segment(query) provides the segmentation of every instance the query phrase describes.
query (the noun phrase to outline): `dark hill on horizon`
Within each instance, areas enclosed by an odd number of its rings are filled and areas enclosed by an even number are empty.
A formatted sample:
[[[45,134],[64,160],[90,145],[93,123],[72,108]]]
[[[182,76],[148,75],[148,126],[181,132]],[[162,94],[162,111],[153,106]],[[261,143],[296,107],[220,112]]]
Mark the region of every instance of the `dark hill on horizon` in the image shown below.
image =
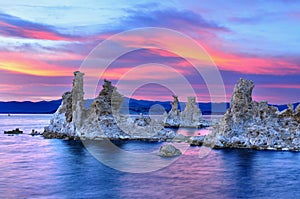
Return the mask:
[[[11,113],[18,114],[44,114],[54,113],[57,109],[61,103],[61,100],[55,100],[51,101],[43,101],[35,102],[27,101],[19,102],[15,101],[5,102],[0,102],[0,113],[3,114],[7,114]]]
[[[15,101],[5,102],[0,102],[0,113],[3,114],[50,114],[55,112],[61,103],[61,98],[60,100],[46,101],[32,102],[28,101],[20,102]],[[138,113],[148,114],[149,109],[151,113],[161,113],[163,108],[167,111],[171,110],[171,106],[169,101],[160,101],[138,100],[130,98],[124,98],[124,102],[120,112],[128,113],[128,109],[130,114],[140,114]],[[203,113],[204,114],[211,114],[211,107],[214,106],[214,110],[214,114],[224,114],[226,110],[229,106],[229,103],[211,103],[199,102],[199,106]],[[280,111],[286,109],[288,105],[272,105],[278,107]],[[87,108],[91,104],[92,100],[90,98],[86,103]],[[184,109],[186,103],[182,102],[180,104],[180,108]],[[300,102],[292,104],[296,107]],[[151,106],[153,109],[153,105],[156,105],[154,109],[150,110]]]

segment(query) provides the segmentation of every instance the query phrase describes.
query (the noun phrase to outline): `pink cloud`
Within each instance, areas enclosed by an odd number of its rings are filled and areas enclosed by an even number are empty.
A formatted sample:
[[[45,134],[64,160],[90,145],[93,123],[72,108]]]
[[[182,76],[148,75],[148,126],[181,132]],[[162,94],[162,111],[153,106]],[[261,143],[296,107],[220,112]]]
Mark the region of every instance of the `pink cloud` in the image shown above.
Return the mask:
[[[0,69],[14,72],[34,75],[43,76],[72,76],[72,71],[76,68],[67,68],[61,65],[55,64],[50,64],[42,60],[38,59],[38,55],[37,57],[25,56],[28,54],[21,52],[1,52],[0,55]]]

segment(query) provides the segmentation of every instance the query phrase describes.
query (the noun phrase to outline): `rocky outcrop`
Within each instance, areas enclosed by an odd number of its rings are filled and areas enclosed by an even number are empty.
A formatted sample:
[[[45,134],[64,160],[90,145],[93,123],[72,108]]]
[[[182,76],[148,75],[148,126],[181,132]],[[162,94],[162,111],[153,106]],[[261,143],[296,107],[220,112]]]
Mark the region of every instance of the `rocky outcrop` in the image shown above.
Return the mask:
[[[42,133],[37,131],[33,129],[32,129],[31,133],[29,135],[35,136],[38,135],[42,135]]]
[[[134,120],[134,124],[138,126],[146,126],[151,124],[151,118],[149,116],[145,116],[142,114],[140,114],[139,117],[135,118]]]
[[[148,116],[141,115],[134,119],[129,116],[120,114],[119,111],[123,101],[122,94],[118,93],[117,88],[112,85],[110,81],[104,80],[103,88],[99,94],[90,105],[89,109],[85,109],[84,105],[83,78],[84,74],[78,71],[74,73],[73,88],[71,92],[64,93],[62,97],[62,103],[51,119],[49,126],[45,127],[43,135],[46,138],[78,139],[76,138],[87,139],[137,139],[159,141],[163,141],[172,139],[177,135],[174,131],[165,129],[160,121],[156,121]]]
[[[175,147],[174,145],[170,144],[166,144],[162,146],[161,146],[159,150],[159,154],[158,155],[162,157],[171,157],[178,156],[182,154],[180,150]]]
[[[19,128],[14,129],[9,131],[4,131],[4,134],[23,134],[23,130],[22,132]]]
[[[75,77],[73,81],[73,87],[71,92],[72,102],[72,119],[74,124],[75,136],[76,134],[76,128],[81,126],[84,118],[85,114],[84,114],[86,111],[84,107],[84,98],[83,83],[83,79],[84,73],[82,73],[78,71],[77,71],[73,73]]]
[[[231,101],[230,107],[222,118],[222,122],[214,127],[214,132],[209,136],[213,136],[219,141],[214,143],[216,147],[250,148],[259,149],[295,150],[300,150],[300,140],[299,105],[294,111],[291,105],[285,110],[279,112],[277,107],[269,106],[266,101],[256,102],[252,100],[252,91],[254,87],[254,83],[248,80],[240,79],[234,89]]]
[[[164,115],[164,125],[167,127],[179,127],[181,123],[180,111],[178,107],[179,105],[178,96],[173,95],[173,102],[171,102],[171,109],[168,114],[166,112]]]
[[[196,102],[196,98],[194,97],[188,97],[188,101],[183,112],[180,112],[179,108],[178,107],[179,102],[177,96],[173,96],[174,100],[175,101],[171,102],[172,108],[169,113],[165,113],[164,118],[164,126],[169,127],[179,127],[198,128],[205,127],[209,126],[208,122],[207,122],[203,119],[201,110]]]
[[[203,144],[205,137],[206,136],[191,136],[188,141],[189,142],[191,146],[199,146],[203,145]]]
[[[153,119],[148,116],[145,116],[141,114],[136,118],[133,118],[130,116],[118,114],[114,115],[117,121],[119,128],[123,130],[125,132],[129,132],[130,139],[146,140],[159,141],[165,141],[173,139],[176,135],[174,131],[169,129],[165,129],[160,121]]]
[[[298,120],[296,121],[300,122],[300,105],[299,103],[295,110],[294,116],[295,120]]]
[[[115,116],[119,114],[118,111],[122,103],[123,98],[117,91],[117,89],[112,85],[110,81],[104,80],[103,88],[99,94],[94,100],[91,104],[89,110],[86,111],[86,115],[83,123],[81,124],[80,129],[79,136],[84,138],[93,139],[97,137],[100,137],[112,139],[128,139],[131,137],[120,129],[117,123],[118,122]]]
[[[188,97],[188,101],[185,108],[183,112],[181,112],[181,122],[180,126],[183,127],[194,127],[199,128],[207,126],[209,126],[209,124],[203,119],[201,110],[196,102],[196,98],[194,97]]]
[[[43,132],[44,137],[48,137],[54,133],[59,134],[58,137],[60,137],[64,135],[69,136],[78,136],[77,128],[81,126],[83,118],[83,116],[86,111],[84,108],[84,102],[83,98],[84,94],[83,89],[83,78],[84,74],[78,71],[77,70],[74,74],[73,87],[71,92],[67,92],[63,94],[62,99],[62,103],[52,117],[49,126],[45,127],[44,134]]]

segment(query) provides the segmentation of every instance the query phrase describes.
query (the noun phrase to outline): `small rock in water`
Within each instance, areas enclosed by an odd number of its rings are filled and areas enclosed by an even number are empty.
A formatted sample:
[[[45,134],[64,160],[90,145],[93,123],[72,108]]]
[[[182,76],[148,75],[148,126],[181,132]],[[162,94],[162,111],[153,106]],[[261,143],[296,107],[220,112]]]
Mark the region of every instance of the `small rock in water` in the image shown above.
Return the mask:
[[[191,146],[201,146],[203,144],[205,136],[192,136],[189,138],[189,142]]]
[[[15,129],[10,131],[4,131],[4,134],[23,134],[23,131],[22,131],[18,128]]]
[[[182,154],[181,151],[171,144],[168,144],[161,146],[159,152],[159,156],[164,157],[171,157],[178,156]]]
[[[41,135],[42,134],[37,131],[33,129],[32,128],[32,132],[29,134],[33,136],[37,135]]]

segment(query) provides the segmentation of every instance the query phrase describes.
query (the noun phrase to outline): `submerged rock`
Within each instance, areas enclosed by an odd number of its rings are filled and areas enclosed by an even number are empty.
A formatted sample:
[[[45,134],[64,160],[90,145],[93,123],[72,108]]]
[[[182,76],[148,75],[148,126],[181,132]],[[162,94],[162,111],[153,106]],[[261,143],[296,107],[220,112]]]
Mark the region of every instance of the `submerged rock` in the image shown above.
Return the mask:
[[[240,79],[234,89],[231,101],[230,107],[222,118],[222,122],[214,127],[213,135],[219,139],[219,143],[222,147],[243,148],[290,150],[300,150],[299,140],[300,136],[300,126],[297,109],[294,111],[292,106],[289,106],[288,109],[279,112],[277,107],[271,106],[265,101],[259,102],[252,101],[252,91],[254,87],[254,83],[250,80]]]
[[[175,147],[174,145],[170,144],[166,144],[162,146],[161,146],[159,150],[159,154],[158,155],[162,157],[171,157],[178,156],[182,154],[180,150]]]
[[[4,131],[4,134],[23,134],[23,130],[22,132],[19,128],[14,129],[9,131]]]

